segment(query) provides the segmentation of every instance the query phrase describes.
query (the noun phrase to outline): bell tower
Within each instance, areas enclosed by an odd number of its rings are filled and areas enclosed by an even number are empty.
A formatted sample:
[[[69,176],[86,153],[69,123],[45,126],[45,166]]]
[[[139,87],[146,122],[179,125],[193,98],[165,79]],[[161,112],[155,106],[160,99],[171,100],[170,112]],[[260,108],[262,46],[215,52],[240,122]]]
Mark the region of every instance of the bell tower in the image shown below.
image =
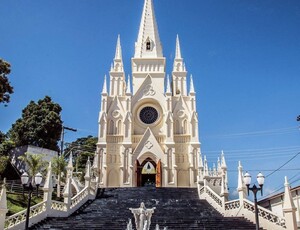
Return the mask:
[[[165,65],[165,59],[163,56],[163,52],[161,44],[157,25],[154,11],[153,2],[152,0],[145,0],[142,14],[138,36],[135,45],[135,51],[134,56],[131,61],[132,65],[133,87],[133,94],[135,94],[148,74],[151,74],[153,81],[159,88],[160,92],[164,91]]]

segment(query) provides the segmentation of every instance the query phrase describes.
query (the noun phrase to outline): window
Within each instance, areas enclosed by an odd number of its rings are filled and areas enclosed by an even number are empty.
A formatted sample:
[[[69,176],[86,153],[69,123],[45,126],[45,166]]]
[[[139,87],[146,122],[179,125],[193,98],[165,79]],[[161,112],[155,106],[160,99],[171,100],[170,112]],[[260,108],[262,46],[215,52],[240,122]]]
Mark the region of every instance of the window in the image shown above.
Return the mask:
[[[158,116],[158,112],[155,108],[148,106],[141,109],[139,116],[141,121],[146,124],[151,124],[155,122],[156,120],[157,122]]]
[[[149,51],[151,50],[151,43],[152,42],[148,41],[146,43],[146,50]]]

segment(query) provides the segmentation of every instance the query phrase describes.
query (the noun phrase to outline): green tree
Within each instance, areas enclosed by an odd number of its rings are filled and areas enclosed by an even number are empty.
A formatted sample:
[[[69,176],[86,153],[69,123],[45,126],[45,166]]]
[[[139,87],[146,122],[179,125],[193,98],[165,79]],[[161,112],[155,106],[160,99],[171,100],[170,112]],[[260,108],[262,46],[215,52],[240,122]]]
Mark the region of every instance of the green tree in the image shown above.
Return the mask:
[[[66,149],[64,150],[65,156],[69,156],[70,153],[72,153],[76,163],[75,167],[77,172],[82,172],[82,178],[83,178],[85,170],[86,163],[88,158],[88,156],[92,162],[96,149],[96,144],[99,138],[91,136],[87,136],[87,137],[78,138],[77,140],[69,144],[68,145]]]
[[[5,134],[0,131],[0,144],[5,140],[6,136]]]
[[[29,172],[29,174],[32,178],[32,184],[34,184],[34,176],[39,172],[43,172],[46,168],[47,162],[43,160],[44,155],[42,154],[31,154],[33,153],[26,152],[25,154],[18,157],[19,160],[23,161],[27,165]]]
[[[10,66],[10,64],[2,59],[0,59],[0,103],[8,103],[10,100],[10,93],[11,95],[14,91],[13,92],[13,87],[11,86],[9,81],[7,75],[9,75],[11,71]]]
[[[53,102],[49,96],[44,96],[46,97],[40,100],[36,104],[33,100],[23,109],[22,114],[22,118],[18,119],[12,126],[8,133],[10,138],[16,143],[16,146],[33,145],[38,147],[47,148],[52,150],[59,151],[58,142],[60,138],[61,133],[61,129],[62,123],[60,114],[62,110],[61,106],[58,104]]]
[[[0,174],[3,174],[9,161],[9,151],[15,147],[15,143],[13,141],[9,140],[5,134],[0,131]]]
[[[53,158],[52,159],[52,169],[54,174],[57,175],[57,197],[60,197],[61,181],[62,174],[66,175],[66,170],[67,162],[63,155],[59,155],[61,156],[57,156]]]

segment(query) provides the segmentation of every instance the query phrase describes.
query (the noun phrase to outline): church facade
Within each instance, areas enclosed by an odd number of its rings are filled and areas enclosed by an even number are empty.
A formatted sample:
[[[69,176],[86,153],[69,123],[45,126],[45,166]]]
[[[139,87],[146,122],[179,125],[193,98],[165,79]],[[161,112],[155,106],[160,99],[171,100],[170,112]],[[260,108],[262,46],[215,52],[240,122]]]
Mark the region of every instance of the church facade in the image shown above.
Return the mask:
[[[190,79],[189,91],[187,85],[187,73],[181,53],[179,38],[176,38],[176,51],[172,72],[169,76],[166,72],[166,59],[163,55],[163,51],[161,43],[152,0],[145,0],[137,40],[135,44],[135,53],[131,60],[132,75],[126,78],[123,65],[120,37],[118,36],[114,60],[110,70],[108,79],[104,78],[104,83],[101,98],[101,105],[98,122],[99,126],[98,142],[93,167],[100,187],[126,187],[145,186],[168,187],[196,187],[200,172],[199,168],[201,164],[199,135],[198,130],[198,121],[196,107],[196,97],[194,89],[192,75]]]

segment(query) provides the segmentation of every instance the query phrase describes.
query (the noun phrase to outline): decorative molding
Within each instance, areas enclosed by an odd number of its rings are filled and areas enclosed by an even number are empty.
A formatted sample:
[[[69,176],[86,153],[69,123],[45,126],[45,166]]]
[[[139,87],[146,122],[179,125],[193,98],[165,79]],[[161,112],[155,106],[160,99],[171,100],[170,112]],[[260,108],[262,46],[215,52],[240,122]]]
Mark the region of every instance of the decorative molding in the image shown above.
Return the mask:
[[[149,141],[147,141],[144,146],[148,149],[150,150],[153,146],[153,144]]]
[[[149,85],[146,86],[143,92],[143,95],[146,96],[153,96],[157,93],[156,92],[153,88],[153,86],[149,84]]]

